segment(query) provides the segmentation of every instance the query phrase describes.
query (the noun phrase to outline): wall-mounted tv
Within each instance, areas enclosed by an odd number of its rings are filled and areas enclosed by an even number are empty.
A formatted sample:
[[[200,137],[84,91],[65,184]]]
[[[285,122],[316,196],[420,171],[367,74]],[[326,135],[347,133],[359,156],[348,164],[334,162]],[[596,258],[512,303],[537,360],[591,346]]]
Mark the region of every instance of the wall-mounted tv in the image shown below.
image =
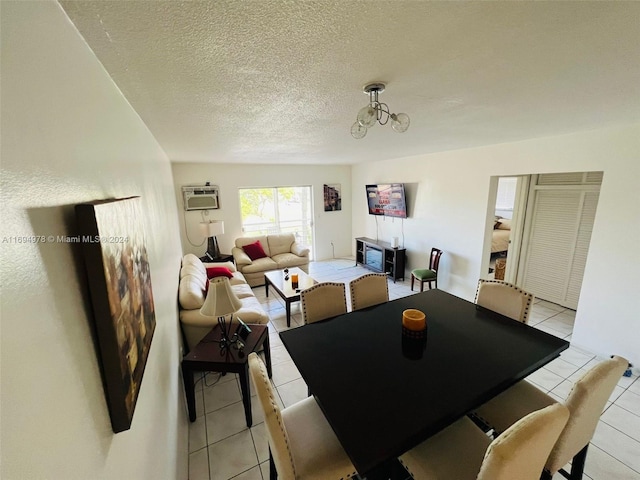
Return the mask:
[[[400,183],[366,185],[369,214],[403,218],[407,218],[407,210],[406,205],[404,184]]]

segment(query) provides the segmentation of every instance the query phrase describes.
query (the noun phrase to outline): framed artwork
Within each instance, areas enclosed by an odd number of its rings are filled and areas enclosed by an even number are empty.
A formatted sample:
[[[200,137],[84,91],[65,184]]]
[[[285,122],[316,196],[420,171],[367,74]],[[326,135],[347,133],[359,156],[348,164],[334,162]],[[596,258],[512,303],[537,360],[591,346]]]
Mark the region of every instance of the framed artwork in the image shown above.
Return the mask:
[[[324,211],[341,211],[341,184],[324,184]]]
[[[75,205],[79,229],[79,240],[81,244],[88,281],[98,347],[98,355],[113,431],[117,433],[130,428],[155,328],[155,314],[149,267],[141,218],[140,197],[107,200]]]

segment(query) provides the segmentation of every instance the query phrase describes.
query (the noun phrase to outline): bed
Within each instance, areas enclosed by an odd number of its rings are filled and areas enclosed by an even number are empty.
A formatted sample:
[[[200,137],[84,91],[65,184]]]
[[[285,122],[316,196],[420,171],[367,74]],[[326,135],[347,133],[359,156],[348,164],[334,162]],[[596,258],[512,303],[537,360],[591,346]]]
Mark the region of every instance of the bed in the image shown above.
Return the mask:
[[[511,230],[511,219],[501,218],[496,218],[492,235],[491,253],[504,252],[508,250]]]

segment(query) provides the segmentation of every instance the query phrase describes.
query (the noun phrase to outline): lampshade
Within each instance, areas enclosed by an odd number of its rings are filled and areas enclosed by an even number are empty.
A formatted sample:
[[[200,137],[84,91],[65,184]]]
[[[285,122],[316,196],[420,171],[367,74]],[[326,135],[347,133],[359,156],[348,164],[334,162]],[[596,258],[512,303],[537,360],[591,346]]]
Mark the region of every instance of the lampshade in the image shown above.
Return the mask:
[[[235,312],[241,308],[241,302],[231,288],[228,277],[216,277],[210,280],[208,292],[204,303],[200,310],[201,315],[211,317],[218,317],[227,315]]]
[[[224,234],[224,221],[211,221],[209,222],[201,222],[200,225],[206,237],[213,237],[219,235]]]

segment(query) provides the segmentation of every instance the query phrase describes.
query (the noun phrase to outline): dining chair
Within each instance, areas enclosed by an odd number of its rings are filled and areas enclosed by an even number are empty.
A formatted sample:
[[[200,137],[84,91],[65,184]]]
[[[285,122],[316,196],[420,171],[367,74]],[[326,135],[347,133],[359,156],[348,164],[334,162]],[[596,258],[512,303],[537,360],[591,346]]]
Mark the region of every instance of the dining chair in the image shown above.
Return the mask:
[[[475,299],[476,304],[523,323],[528,323],[529,314],[534,300],[534,295],[521,289],[513,284],[499,280],[490,280],[480,279],[478,283]]]
[[[493,441],[466,416],[401,456],[400,461],[415,480],[437,480],[442,479],[471,480],[539,480],[546,460],[569,417],[569,410],[559,403],[531,413],[518,421]]]
[[[424,283],[428,283],[430,290],[431,288],[431,283],[435,281],[435,288],[437,288],[437,275],[440,259],[443,253],[440,249],[433,247],[431,251],[428,269],[414,269],[411,273],[411,290],[413,292],[414,280],[418,280],[420,283],[420,292],[423,292]]]
[[[351,281],[349,285],[350,290],[352,311],[383,303],[389,300],[387,277],[387,273],[372,273],[363,275],[358,278]]]
[[[312,323],[346,313],[347,309],[345,284],[336,282],[322,282],[304,290],[300,293],[304,324]]]
[[[570,418],[546,462],[543,480],[550,480],[557,471],[570,480],[577,480],[582,478],[589,443],[594,433],[601,414],[618,381],[628,366],[628,361],[621,357],[615,356],[598,364],[587,372],[575,383],[564,404],[570,412]],[[521,381],[515,385],[480,407],[475,413],[482,421],[499,432],[506,430],[512,424],[532,411],[553,404],[557,404],[556,400],[526,381]],[[571,461],[571,472],[566,472],[562,467]]]
[[[256,390],[260,406],[264,416],[270,455],[270,479],[275,480],[279,475],[283,480],[306,479],[346,479],[356,475],[356,470],[343,449],[321,410],[314,397],[309,397],[286,408],[280,409],[264,364],[258,355],[254,352],[248,356],[249,371]]]

